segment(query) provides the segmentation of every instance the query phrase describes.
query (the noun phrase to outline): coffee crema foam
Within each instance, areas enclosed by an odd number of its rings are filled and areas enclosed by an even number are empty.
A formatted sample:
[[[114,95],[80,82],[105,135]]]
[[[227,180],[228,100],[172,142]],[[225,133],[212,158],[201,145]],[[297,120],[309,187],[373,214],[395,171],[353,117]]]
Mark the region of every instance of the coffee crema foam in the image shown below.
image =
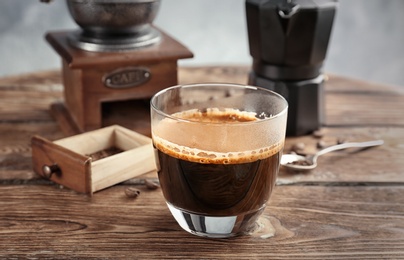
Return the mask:
[[[283,145],[281,143],[268,147],[262,148],[258,150],[254,150],[237,152],[222,153],[211,151],[202,150],[195,148],[186,147],[175,144],[155,136],[155,140],[154,143],[155,147],[164,153],[176,158],[192,162],[196,162],[206,164],[235,164],[252,162],[263,159],[267,158],[277,153],[282,149]]]
[[[248,129],[242,124],[248,122],[252,123],[260,121],[253,112],[240,111],[235,109],[223,109],[212,108],[201,111],[194,109],[171,115],[177,118],[188,120],[193,122],[179,122],[170,118],[166,118],[162,120],[153,132],[153,143],[156,148],[162,152],[178,159],[205,164],[235,164],[252,162],[267,158],[279,152],[283,149],[284,141],[280,140],[274,144],[253,149],[237,149],[239,144],[243,147],[249,146],[248,140],[244,142],[246,132],[241,131],[238,134],[237,129]],[[242,127],[231,129],[234,137],[232,143],[233,147],[229,147],[229,151],[218,151],[223,148],[213,149],[201,149],[207,143],[216,143],[220,147],[220,140],[213,138],[212,142],[213,132],[217,133],[219,126],[222,131],[226,132],[226,125],[238,124]],[[195,122],[202,122],[208,124],[195,124]],[[166,139],[175,140],[179,141],[173,142]]]
[[[258,121],[259,120],[256,116],[256,112],[239,111],[241,110],[226,108],[222,109],[214,108],[208,108],[203,110],[197,109],[193,109],[185,111],[172,114],[173,118],[174,117],[183,119],[197,122],[210,123],[238,123]]]

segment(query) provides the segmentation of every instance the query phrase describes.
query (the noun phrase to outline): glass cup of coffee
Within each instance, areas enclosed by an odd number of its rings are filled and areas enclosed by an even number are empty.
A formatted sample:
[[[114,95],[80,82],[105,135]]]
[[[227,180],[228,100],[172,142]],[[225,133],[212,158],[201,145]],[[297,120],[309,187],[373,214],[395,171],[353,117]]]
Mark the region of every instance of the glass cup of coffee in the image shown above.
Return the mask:
[[[286,100],[277,93],[261,88],[234,84],[195,84],[175,86],[158,92],[151,100],[151,112],[152,136],[158,175],[163,194],[169,209],[180,226],[185,230],[196,235],[215,238],[222,238],[251,233],[256,226],[256,220],[264,210],[275,184],[284,145],[288,105]]]

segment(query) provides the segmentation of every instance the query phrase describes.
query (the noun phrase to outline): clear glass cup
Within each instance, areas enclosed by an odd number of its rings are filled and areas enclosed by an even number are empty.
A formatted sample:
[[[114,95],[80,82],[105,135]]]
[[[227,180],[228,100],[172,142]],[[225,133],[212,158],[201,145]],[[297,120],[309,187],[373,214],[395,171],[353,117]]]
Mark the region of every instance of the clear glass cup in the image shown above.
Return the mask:
[[[277,93],[257,87],[233,84],[195,84],[175,86],[161,91],[151,99],[151,113],[152,135],[157,169],[161,187],[169,209],[180,226],[190,233],[202,236],[216,238],[230,237],[251,232],[256,226],[256,220],[264,210],[275,184],[284,145],[288,105],[286,100]]]

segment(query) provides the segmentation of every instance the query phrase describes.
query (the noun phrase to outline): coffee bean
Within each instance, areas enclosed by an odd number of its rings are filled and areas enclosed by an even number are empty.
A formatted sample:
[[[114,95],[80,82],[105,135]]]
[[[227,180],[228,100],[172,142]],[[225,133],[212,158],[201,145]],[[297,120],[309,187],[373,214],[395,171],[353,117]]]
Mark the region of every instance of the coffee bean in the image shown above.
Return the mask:
[[[298,153],[304,150],[305,148],[305,144],[301,142],[297,143],[296,143],[292,146],[291,150],[297,153]]]
[[[327,146],[325,142],[321,140],[317,142],[317,147],[318,149],[322,149],[326,147]]]
[[[346,140],[342,138],[338,138],[337,143],[337,144],[341,144],[346,143]]]
[[[129,187],[125,189],[125,193],[128,198],[137,198],[140,194],[140,190],[137,189],[133,187]]]
[[[150,180],[146,179],[145,178],[144,184],[145,182],[145,185],[148,189],[153,190],[159,188],[159,185],[156,183]]]
[[[314,131],[312,134],[313,137],[317,138],[321,138],[325,135],[325,131],[323,129],[319,129],[319,130]]]

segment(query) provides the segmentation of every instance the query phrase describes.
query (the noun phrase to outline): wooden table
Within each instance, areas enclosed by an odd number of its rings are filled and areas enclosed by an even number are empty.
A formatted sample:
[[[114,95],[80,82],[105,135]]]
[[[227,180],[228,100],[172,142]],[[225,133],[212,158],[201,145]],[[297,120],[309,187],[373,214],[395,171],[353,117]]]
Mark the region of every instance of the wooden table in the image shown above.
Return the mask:
[[[80,194],[40,178],[32,171],[30,138],[37,134],[51,140],[63,138],[66,134],[60,130],[60,126],[49,113],[50,103],[62,100],[63,89],[59,72],[51,71],[0,79],[0,258],[68,258],[179,259],[281,259],[285,258],[312,259],[358,258],[369,259],[404,259],[404,88],[376,84],[331,75],[326,84],[326,119],[322,141],[329,145],[341,140],[354,141],[382,139],[386,142],[383,146],[358,152],[350,150],[336,152],[320,157],[318,169],[305,173],[292,173],[282,169],[275,189],[263,218],[270,221],[275,231],[273,237],[248,236],[216,240],[202,238],[188,234],[177,225],[166,206],[160,189],[154,190],[147,189],[140,181],[146,178],[156,178],[156,174],[149,174],[99,192],[92,197]],[[179,68],[180,83],[207,81],[216,81],[246,83],[248,67],[205,67],[201,68]],[[319,139],[312,135],[287,138],[285,150],[289,151],[296,142],[305,142],[307,152],[314,152]],[[131,185],[141,190],[141,195],[134,200],[126,197],[124,192]]]

